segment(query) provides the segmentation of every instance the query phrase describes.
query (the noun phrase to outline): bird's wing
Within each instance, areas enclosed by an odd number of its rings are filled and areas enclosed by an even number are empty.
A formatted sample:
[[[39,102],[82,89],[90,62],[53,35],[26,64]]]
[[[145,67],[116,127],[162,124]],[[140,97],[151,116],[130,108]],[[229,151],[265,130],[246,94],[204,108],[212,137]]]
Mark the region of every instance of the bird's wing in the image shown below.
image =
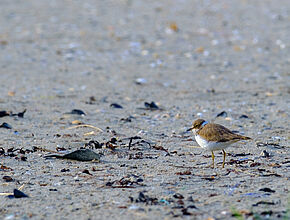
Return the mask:
[[[218,142],[235,142],[241,140],[246,140],[251,138],[240,135],[234,133],[230,131],[230,130],[223,126],[222,125],[210,123],[210,124],[205,125],[204,127],[197,132],[200,136],[205,138],[209,141]]]

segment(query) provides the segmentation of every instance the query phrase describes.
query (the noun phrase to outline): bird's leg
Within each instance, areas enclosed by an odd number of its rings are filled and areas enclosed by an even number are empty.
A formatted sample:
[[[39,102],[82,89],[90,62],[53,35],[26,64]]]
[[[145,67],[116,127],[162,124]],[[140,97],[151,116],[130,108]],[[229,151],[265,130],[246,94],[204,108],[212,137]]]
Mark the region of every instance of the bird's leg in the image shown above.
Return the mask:
[[[214,169],[214,161],[215,157],[213,151],[211,152],[212,154],[213,167]]]
[[[223,149],[222,152],[223,150],[223,161],[222,168],[224,168],[225,163],[226,153]]]

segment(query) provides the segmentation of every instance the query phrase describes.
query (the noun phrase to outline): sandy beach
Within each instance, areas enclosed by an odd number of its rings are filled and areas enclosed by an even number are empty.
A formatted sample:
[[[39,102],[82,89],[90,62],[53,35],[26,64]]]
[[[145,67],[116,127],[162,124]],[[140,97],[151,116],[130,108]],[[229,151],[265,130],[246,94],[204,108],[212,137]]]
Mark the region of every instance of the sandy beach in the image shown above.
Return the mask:
[[[290,175],[289,125],[290,81],[290,1],[250,0],[219,1],[175,0],[146,1],[128,0],[113,1],[73,0],[30,1],[2,0],[0,4],[0,163],[0,219],[208,219],[288,219],[290,215],[289,179]],[[216,151],[216,168],[211,168],[211,153],[198,147],[193,134],[187,130],[198,117],[225,126],[234,132],[251,137],[252,141],[241,141],[228,148],[225,166],[222,170],[223,153]],[[90,149],[102,157],[97,161],[82,161],[44,157],[53,154],[63,155],[83,148]],[[18,189],[29,197],[16,198],[13,189]]]

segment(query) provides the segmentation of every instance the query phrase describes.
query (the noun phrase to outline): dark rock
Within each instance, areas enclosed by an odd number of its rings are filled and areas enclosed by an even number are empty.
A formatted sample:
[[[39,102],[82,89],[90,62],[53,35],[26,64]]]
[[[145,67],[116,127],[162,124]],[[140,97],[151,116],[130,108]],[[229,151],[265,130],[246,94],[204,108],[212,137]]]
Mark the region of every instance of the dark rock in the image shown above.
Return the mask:
[[[223,111],[219,113],[215,116],[218,117],[227,117],[228,115],[226,111]]]
[[[112,103],[110,106],[110,107],[115,108],[121,109],[124,108],[120,105],[116,103]]]
[[[151,103],[145,102],[144,104],[146,108],[151,110],[155,110],[159,109],[159,108],[156,103],[152,101]]]
[[[21,191],[17,189],[14,189],[14,193],[13,191],[14,195],[13,194],[14,198],[19,198],[30,197]]]
[[[15,180],[10,176],[3,176],[3,178],[2,179],[6,182],[12,182]]]
[[[259,189],[259,191],[267,192],[271,193],[275,193],[275,190],[273,190],[267,187]]]
[[[1,124],[0,127],[1,128],[12,129],[12,126],[5,122]]]
[[[84,113],[85,112],[79,109],[74,109],[70,112],[66,114],[70,114],[81,115],[87,115]]]

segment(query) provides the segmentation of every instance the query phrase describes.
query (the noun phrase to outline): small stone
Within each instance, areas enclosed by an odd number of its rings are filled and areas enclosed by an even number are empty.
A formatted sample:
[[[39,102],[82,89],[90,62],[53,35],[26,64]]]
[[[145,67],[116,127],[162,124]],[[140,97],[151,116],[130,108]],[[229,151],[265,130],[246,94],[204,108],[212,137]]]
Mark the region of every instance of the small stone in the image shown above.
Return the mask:
[[[0,127],[1,128],[12,129],[12,126],[5,122],[1,124]]]
[[[84,123],[78,120],[75,120],[71,122],[71,124],[75,125],[79,125]]]
[[[122,106],[116,103],[113,103],[109,106],[113,108],[122,109],[123,107]]]
[[[85,112],[79,109],[74,109],[70,112],[69,112],[65,114],[69,114],[82,115],[87,115],[84,113]]]
[[[6,182],[12,182],[15,180],[10,176],[3,176],[3,178],[2,179]]]
[[[13,191],[14,195],[15,198],[19,198],[30,197],[21,191],[17,189],[14,189],[14,193]]]
[[[146,82],[148,81],[144,78],[137,78],[135,81],[136,84],[141,85],[148,83]]]
[[[224,111],[220,112],[220,113],[215,116],[217,117],[227,117],[227,115],[228,115],[226,111]]]
[[[265,150],[263,150],[261,154],[262,157],[270,157],[270,153]]]

